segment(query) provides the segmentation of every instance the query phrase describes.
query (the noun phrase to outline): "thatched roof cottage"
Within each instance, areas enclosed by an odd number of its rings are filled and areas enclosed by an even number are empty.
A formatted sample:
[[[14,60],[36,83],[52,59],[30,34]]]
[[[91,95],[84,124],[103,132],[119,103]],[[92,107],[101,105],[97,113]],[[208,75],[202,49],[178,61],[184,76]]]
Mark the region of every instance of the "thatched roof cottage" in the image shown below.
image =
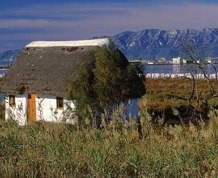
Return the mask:
[[[34,122],[39,120],[60,122],[61,121],[72,118],[72,112],[75,108],[74,102],[67,99],[72,79],[79,66],[92,67],[95,61],[95,52],[101,47],[109,44],[109,39],[106,38],[102,39],[77,41],[38,41],[28,44],[21,52],[14,64],[2,80],[0,88],[0,92],[5,94],[5,120],[14,119],[22,126],[28,122]],[[133,107],[133,114],[137,114],[137,102]]]
[[[5,105],[6,110],[5,115],[6,120],[9,119],[15,119],[22,125],[29,121],[36,121],[40,120],[51,121],[61,121],[68,114],[67,110],[73,110],[74,106],[73,102],[66,99],[72,78],[76,70],[81,66],[89,67],[95,62],[95,51],[100,47],[109,43],[109,39],[94,39],[96,40],[72,41],[67,41],[53,42],[45,41],[33,42],[27,45],[22,51],[14,64],[3,79],[1,83],[0,92],[6,94]]]

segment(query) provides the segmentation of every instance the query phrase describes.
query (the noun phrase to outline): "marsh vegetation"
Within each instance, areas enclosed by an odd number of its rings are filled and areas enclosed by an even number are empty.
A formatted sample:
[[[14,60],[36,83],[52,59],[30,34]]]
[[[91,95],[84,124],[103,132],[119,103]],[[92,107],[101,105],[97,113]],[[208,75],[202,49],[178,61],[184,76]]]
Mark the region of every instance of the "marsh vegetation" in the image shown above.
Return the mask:
[[[1,131],[0,134],[0,176],[3,177],[214,177],[218,177],[218,119],[215,106],[208,114],[209,122],[199,121],[197,125],[190,123],[187,125],[182,123],[171,125],[163,124],[161,117],[157,122],[153,122],[149,111],[152,107],[156,111],[162,111],[167,108],[179,108],[177,107],[188,105],[188,101],[177,97],[186,98],[189,94],[189,84],[184,80],[178,80],[166,79],[156,81],[150,80],[146,80],[147,95],[140,102],[140,119],[142,137],[139,138],[138,124],[134,119],[127,122],[122,114],[122,105],[112,116],[112,120],[110,124],[102,123],[100,128],[90,124],[88,117],[81,127],[59,123],[50,123],[40,122],[20,127],[14,121],[6,122],[1,119],[0,126]],[[198,81],[201,86],[198,90],[204,97],[208,89],[202,81]],[[208,100],[208,104],[216,106],[216,99]],[[194,107],[196,100],[192,99],[192,103]]]

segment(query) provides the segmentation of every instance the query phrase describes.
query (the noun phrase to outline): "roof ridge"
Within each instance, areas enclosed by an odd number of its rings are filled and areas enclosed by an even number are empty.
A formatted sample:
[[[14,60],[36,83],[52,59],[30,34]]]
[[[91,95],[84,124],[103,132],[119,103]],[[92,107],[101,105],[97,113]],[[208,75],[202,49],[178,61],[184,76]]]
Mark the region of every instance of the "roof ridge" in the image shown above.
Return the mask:
[[[110,40],[107,38],[101,38],[99,39],[84,40],[70,41],[34,41],[25,46],[26,48],[33,47],[71,47],[88,46],[101,46],[99,47],[106,45],[108,45]]]

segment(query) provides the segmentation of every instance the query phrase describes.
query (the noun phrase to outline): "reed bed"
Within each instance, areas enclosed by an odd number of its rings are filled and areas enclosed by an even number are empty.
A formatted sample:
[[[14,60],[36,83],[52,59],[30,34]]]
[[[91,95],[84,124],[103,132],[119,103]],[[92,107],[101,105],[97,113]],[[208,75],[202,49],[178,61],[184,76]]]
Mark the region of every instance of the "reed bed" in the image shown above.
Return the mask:
[[[102,122],[101,129],[86,123],[94,123],[92,122],[83,122],[84,124],[79,127],[62,123],[52,123],[40,122],[29,124],[25,126],[19,126],[13,121],[6,122],[0,118],[0,177],[56,177],[60,178],[73,177],[177,177],[199,177],[218,178],[218,119],[216,111],[209,113],[210,121],[206,123],[202,122],[195,126],[190,123],[188,126],[183,124],[172,126],[166,126],[160,123],[154,124],[147,110],[150,108],[163,109],[169,107],[173,107],[187,104],[187,101],[172,97],[172,90],[174,96],[187,97],[190,93],[189,87],[191,85],[188,80],[158,79],[152,80],[146,79],[147,94],[140,102],[140,125],[134,120],[126,121],[121,113],[122,108],[113,114],[112,121],[109,125]],[[209,88],[199,80],[198,83],[199,92],[206,96]],[[209,101],[216,104],[217,100]],[[3,117],[4,113],[3,111],[0,116]]]
[[[217,118],[212,119],[208,125],[201,123],[198,127],[191,125],[188,127],[181,126],[169,127],[153,127],[145,113],[141,113],[141,120],[143,137],[139,138],[137,122],[133,121],[127,122],[120,124],[120,120],[115,119],[111,124],[98,129],[85,126],[78,128],[72,125],[49,123],[41,122],[20,127],[15,122],[7,122],[1,121],[0,126],[0,177],[214,177],[218,177],[218,125]]]

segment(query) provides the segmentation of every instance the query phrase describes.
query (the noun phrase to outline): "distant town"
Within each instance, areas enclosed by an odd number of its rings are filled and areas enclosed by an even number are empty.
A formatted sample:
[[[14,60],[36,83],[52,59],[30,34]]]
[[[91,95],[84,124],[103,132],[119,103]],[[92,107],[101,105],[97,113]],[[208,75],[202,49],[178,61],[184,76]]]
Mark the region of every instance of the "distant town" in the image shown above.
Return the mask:
[[[167,58],[162,57],[157,59],[151,60],[138,59],[130,60],[130,62],[140,63],[146,65],[164,64],[180,65],[187,64],[191,64],[196,63],[201,64],[199,63],[208,64],[218,64],[218,57],[207,57],[201,60],[197,60],[185,59],[181,57],[175,57],[170,60],[165,59]]]

